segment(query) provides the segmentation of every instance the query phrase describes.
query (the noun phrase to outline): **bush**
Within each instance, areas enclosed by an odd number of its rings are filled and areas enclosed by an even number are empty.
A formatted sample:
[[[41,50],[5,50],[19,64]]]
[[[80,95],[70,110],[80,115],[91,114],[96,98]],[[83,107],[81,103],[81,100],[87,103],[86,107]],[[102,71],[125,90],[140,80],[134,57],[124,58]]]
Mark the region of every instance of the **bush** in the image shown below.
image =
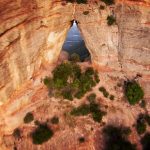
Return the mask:
[[[84,96],[85,92],[81,91],[78,91],[75,95],[76,98],[80,99]]]
[[[110,100],[114,100],[114,95],[110,95],[109,98]]]
[[[99,105],[94,102],[95,103],[90,103],[90,112],[92,113],[92,117],[95,122],[101,122],[102,118],[105,114],[105,112],[101,111],[99,107]]]
[[[96,98],[96,94],[95,93],[91,93],[91,94],[87,96],[87,98],[89,101],[90,102],[94,102]]]
[[[87,4],[87,0],[66,0],[66,2],[71,2],[69,3],[77,2],[79,4]]]
[[[79,99],[83,97],[85,93],[91,90],[93,86],[95,86],[98,81],[99,83],[99,79],[98,76],[96,72],[92,67],[88,67],[84,72],[81,72],[81,70],[80,66],[73,62],[66,62],[68,63],[63,63],[59,65],[54,69],[52,78],[47,77],[44,79],[44,83],[49,89],[50,92],[51,90],[52,95],[56,97],[63,97],[64,99],[73,100],[74,97],[79,98]]]
[[[84,143],[85,142],[85,138],[83,137],[81,137],[78,139],[80,143]]]
[[[149,150],[150,146],[150,133],[146,133],[142,139],[141,138],[141,142],[143,149],[144,150]]]
[[[73,99],[72,93],[71,89],[67,89],[62,91],[62,95],[64,99],[67,99],[72,101]]]
[[[126,83],[125,84],[125,94],[129,103],[132,105],[135,105],[137,103],[143,98],[144,94],[143,90],[142,89],[139,84],[135,81],[131,81]]]
[[[141,108],[145,108],[146,106],[146,102],[143,100],[141,100],[140,104],[139,104]]]
[[[87,115],[90,113],[90,109],[89,105],[84,104],[80,106],[76,108],[75,108],[71,111],[71,115],[77,116],[81,116],[84,115],[82,116]]]
[[[100,82],[99,75],[98,77],[98,73],[99,72],[95,71],[94,76],[95,82],[98,83]]]
[[[29,123],[33,121],[34,119],[34,117],[32,113],[30,112],[28,112],[24,118],[24,123]]]
[[[136,150],[136,146],[129,141],[128,142],[128,138],[127,140],[129,133],[130,135],[130,129],[126,127],[117,127],[110,125],[106,126],[103,130],[103,132],[105,136],[105,149],[108,150]]]
[[[140,114],[139,114],[136,125],[136,129],[138,134],[143,134],[146,130],[145,116],[146,115]]]
[[[99,91],[103,93],[103,96],[107,98],[109,95],[109,94],[103,86],[99,88]]]
[[[49,88],[51,88],[53,86],[53,82],[51,78],[49,77],[45,77],[43,81],[45,85]]]
[[[21,132],[19,128],[17,128],[13,131],[13,135],[15,139],[20,139],[21,137]]]
[[[80,56],[78,54],[74,53],[72,55],[71,53],[70,60],[70,61],[75,62],[80,62],[81,60],[80,61]]]
[[[104,7],[106,6],[100,5],[100,9],[103,10],[106,8]]]
[[[114,0],[102,0],[106,5],[110,5],[114,4]]]
[[[75,1],[79,4],[87,4],[87,0],[77,0]]]
[[[94,69],[92,67],[88,67],[87,69],[86,67],[85,75],[90,76],[94,75]]]
[[[110,27],[112,25],[116,22],[116,18],[112,15],[111,15],[107,17],[107,23]]]
[[[32,134],[32,139],[34,144],[43,144],[43,143],[48,141],[53,135],[53,131],[51,129],[50,130],[46,124],[40,124],[37,128]]]
[[[52,118],[51,119],[51,123],[54,124],[58,124],[59,122],[59,118],[55,116]]]
[[[105,112],[101,111],[98,104],[96,104],[93,100],[89,105],[85,104],[82,105],[76,108],[75,108],[71,111],[71,115],[78,116],[82,116],[87,115],[91,113],[92,115],[93,120],[96,122],[100,122],[102,119],[102,118],[105,114]]]
[[[88,15],[89,13],[89,11],[84,11],[83,13],[84,15]]]
[[[146,114],[145,117],[145,119],[149,126],[150,126],[150,115]]]

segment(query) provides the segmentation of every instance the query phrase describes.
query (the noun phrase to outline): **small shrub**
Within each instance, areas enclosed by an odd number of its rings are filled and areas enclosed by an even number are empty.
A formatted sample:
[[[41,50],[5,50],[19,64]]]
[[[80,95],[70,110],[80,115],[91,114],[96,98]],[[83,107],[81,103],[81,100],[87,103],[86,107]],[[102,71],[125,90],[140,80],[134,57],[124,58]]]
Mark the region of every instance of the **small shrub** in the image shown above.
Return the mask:
[[[85,142],[85,138],[83,137],[81,137],[78,139],[80,143],[84,143]]]
[[[71,101],[73,100],[72,91],[70,90],[64,90],[63,92],[62,90],[62,95],[64,99],[67,99]]]
[[[115,3],[114,0],[101,0],[107,5],[111,5]]]
[[[85,92],[81,91],[78,91],[75,95],[76,98],[81,99],[84,95]]]
[[[87,4],[87,0],[77,0],[75,1],[79,4]]]
[[[81,116],[88,115],[90,113],[90,109],[89,105],[84,104],[80,106],[76,108],[75,108],[71,111],[71,115],[77,116]]]
[[[66,0],[66,2],[74,3],[73,2],[75,1],[73,0]]]
[[[92,67],[88,67],[87,69],[86,67],[85,75],[90,76],[94,75],[94,69]]]
[[[40,126],[40,123],[37,119],[36,121],[35,119],[34,124],[38,126],[39,124]]]
[[[107,17],[107,23],[110,27],[112,25],[116,22],[116,18],[112,15],[111,15]]]
[[[51,129],[50,130],[46,124],[40,124],[32,134],[31,133],[32,139],[34,144],[43,144],[43,143],[48,141],[53,135],[53,131]]]
[[[92,113],[92,117],[95,122],[101,122],[102,118],[105,114],[105,112],[101,111],[98,104],[94,102],[93,102],[91,103],[90,104],[90,112]]]
[[[107,98],[109,95],[109,94],[103,86],[99,88],[99,91],[103,93],[103,96]]]
[[[74,53],[72,55],[71,53],[70,60],[70,61],[75,62],[81,62],[80,57],[78,54]]]
[[[139,84],[135,81],[132,81],[125,83],[125,94],[128,100],[128,101],[131,105],[135,105],[137,103],[143,98],[144,94],[143,90],[142,89]]]
[[[139,104],[141,108],[145,108],[146,107],[146,103],[145,100],[141,100],[140,104]]]
[[[106,91],[105,87],[101,86],[99,89],[99,91],[104,92]]]
[[[45,85],[49,88],[51,88],[53,86],[53,82],[51,78],[49,77],[45,77],[43,81]]]
[[[55,116],[52,118],[51,119],[51,123],[54,124],[58,124],[59,122],[59,118]]]
[[[143,134],[146,130],[146,126],[145,122],[138,122],[136,126],[137,133],[139,134]]]
[[[28,112],[24,118],[24,123],[29,123],[33,121],[34,119],[34,117],[32,113],[30,112]]]
[[[103,91],[103,96],[107,98],[109,95],[109,94],[106,90],[104,93]]]
[[[110,95],[109,98],[110,100],[114,100],[114,95]]]
[[[149,150],[150,146],[150,133],[146,133],[142,139],[141,138],[141,142],[143,149],[144,150]]]
[[[148,114],[146,114],[145,117],[145,119],[149,126],[150,126],[150,115]]]
[[[96,104],[93,100],[89,105],[85,104],[82,105],[76,108],[75,108],[71,111],[71,115],[78,116],[87,115],[91,113],[92,117],[95,122],[99,122],[103,119],[102,118],[105,114],[105,112],[101,111],[98,104]]]
[[[83,13],[84,15],[88,15],[89,13],[89,11],[84,11]]]
[[[136,146],[129,141],[128,138],[128,137],[130,133],[130,131],[129,133],[130,129],[126,127],[117,127],[110,125],[106,126],[103,130],[103,132],[105,136],[105,149],[108,150],[136,150]]]
[[[136,125],[136,129],[138,134],[143,134],[146,130],[145,116],[143,114],[139,114]]]
[[[20,139],[21,137],[21,132],[19,128],[17,128],[13,131],[13,135],[15,139]]]
[[[99,72],[95,71],[94,76],[95,82],[98,83],[100,82],[99,75],[98,77],[98,73]]]
[[[103,10],[106,8],[104,7],[106,6],[100,5],[100,9]]]
[[[91,93],[88,97],[87,95],[87,99],[90,101],[88,102],[94,102],[96,98],[96,94],[95,93]]]

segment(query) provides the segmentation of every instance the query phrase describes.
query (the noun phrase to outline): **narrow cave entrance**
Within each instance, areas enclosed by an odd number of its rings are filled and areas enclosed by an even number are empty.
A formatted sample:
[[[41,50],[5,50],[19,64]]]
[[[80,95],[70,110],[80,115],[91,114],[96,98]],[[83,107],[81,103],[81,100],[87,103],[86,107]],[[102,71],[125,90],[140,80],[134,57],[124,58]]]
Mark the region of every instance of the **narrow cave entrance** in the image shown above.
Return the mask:
[[[77,54],[80,58],[80,59],[82,62],[87,61],[91,61],[90,53],[89,52],[85,45],[85,43],[78,28],[77,21],[73,20],[72,23],[72,25],[68,33],[65,41],[62,48],[62,51],[66,51],[69,55],[69,59],[73,54]]]

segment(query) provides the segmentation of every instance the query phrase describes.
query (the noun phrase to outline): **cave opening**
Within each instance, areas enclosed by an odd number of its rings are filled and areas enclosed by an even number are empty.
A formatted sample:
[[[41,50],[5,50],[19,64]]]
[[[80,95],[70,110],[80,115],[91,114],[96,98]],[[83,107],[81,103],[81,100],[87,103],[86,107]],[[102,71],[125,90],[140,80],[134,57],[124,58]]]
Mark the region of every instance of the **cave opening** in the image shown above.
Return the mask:
[[[80,58],[80,59],[82,62],[87,61],[91,61],[90,53],[89,53],[88,49],[87,49],[84,41],[80,32],[78,28],[78,22],[74,20],[70,22],[72,23],[72,25],[70,29],[67,34],[67,36],[64,43],[62,47],[62,51],[64,51],[68,53],[69,55],[69,57],[73,55],[73,54],[77,54]]]

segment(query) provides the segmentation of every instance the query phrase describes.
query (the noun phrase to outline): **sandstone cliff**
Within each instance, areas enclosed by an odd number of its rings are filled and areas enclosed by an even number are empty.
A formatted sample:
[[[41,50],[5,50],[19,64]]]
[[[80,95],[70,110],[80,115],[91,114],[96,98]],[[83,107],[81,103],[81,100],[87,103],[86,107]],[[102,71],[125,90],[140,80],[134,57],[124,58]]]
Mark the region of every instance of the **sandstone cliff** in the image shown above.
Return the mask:
[[[13,129],[21,124],[23,116],[27,111],[32,110],[41,105],[42,101],[47,95],[46,90],[41,84],[40,80],[49,73],[52,68],[48,71],[48,67],[56,62],[58,58],[67,33],[71,25],[71,21],[74,19],[78,21],[78,25],[87,47],[91,54],[92,62],[93,66],[97,67],[99,71],[120,74],[127,77],[134,76],[138,73],[142,74],[141,84],[143,85],[147,100],[150,96],[149,90],[150,84],[150,8],[150,4],[149,0],[118,0],[115,5],[107,6],[101,1],[91,1],[87,4],[74,4],[59,0],[4,0],[0,2],[0,80],[0,102],[1,108],[0,112],[1,118],[0,120],[1,130],[7,133],[12,133]],[[107,26],[107,16],[112,14],[116,16],[116,24],[112,26]],[[100,9],[100,5],[105,5],[105,10]],[[88,11],[87,16],[82,12]],[[22,111],[18,114],[16,112],[20,110]],[[12,125],[8,123],[12,121]]]

